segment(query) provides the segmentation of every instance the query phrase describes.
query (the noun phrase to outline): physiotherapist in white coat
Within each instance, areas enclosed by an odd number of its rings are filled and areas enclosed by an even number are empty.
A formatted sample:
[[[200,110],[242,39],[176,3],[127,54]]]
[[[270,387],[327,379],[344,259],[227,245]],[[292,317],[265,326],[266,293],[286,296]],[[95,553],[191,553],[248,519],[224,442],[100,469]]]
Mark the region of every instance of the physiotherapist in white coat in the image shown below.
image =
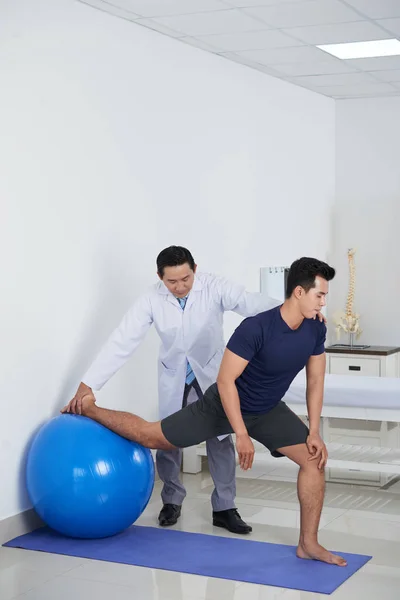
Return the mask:
[[[246,318],[274,307],[282,303],[257,293],[248,293],[244,287],[221,277],[197,272],[197,267],[189,250],[178,246],[172,246],[163,250],[157,258],[157,271],[160,281],[134,303],[110,337],[84,376],[73,400],[74,406],[79,413],[81,397],[101,389],[105,384],[128,360],[144,338],[150,327],[154,325],[161,339],[158,364],[159,418],[163,418],[177,411],[189,402],[197,400],[208,387],[216,381],[225,345],[223,330],[223,313],[231,310]],[[235,506],[236,487],[235,482],[235,449],[230,435],[220,439],[207,440],[207,453],[210,471],[215,487],[212,496],[213,524],[239,534],[248,533],[253,529],[242,520]],[[158,473],[164,484],[162,494],[163,507],[159,515],[159,525],[168,526],[176,523],[181,513],[181,506],[186,495],[185,489],[180,480],[182,450],[177,449],[172,451],[157,451],[156,462]]]

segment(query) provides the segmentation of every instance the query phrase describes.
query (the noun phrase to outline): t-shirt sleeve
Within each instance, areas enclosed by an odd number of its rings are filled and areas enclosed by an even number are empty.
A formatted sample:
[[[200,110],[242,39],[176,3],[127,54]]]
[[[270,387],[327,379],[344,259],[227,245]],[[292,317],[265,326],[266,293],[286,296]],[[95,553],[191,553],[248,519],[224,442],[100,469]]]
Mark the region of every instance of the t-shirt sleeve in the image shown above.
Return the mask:
[[[230,351],[244,359],[250,361],[257,353],[260,349],[262,344],[263,334],[262,328],[257,318],[251,317],[242,321],[242,322],[237,328],[227,343],[227,347]]]
[[[323,323],[321,323],[318,329],[317,337],[315,347],[313,352],[312,355],[315,356],[319,355],[324,353],[325,351],[326,331],[327,333],[326,325]]]

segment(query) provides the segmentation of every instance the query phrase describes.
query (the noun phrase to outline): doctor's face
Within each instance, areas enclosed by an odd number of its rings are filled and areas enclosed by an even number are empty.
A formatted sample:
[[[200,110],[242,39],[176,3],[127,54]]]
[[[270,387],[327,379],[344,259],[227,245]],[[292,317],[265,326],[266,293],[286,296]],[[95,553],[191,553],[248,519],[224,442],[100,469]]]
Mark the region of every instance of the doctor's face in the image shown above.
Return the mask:
[[[177,266],[169,266],[164,268],[164,276],[160,278],[171,293],[178,298],[183,298],[191,291],[194,281],[194,276],[196,269],[196,264],[193,271],[187,262],[185,264]]]

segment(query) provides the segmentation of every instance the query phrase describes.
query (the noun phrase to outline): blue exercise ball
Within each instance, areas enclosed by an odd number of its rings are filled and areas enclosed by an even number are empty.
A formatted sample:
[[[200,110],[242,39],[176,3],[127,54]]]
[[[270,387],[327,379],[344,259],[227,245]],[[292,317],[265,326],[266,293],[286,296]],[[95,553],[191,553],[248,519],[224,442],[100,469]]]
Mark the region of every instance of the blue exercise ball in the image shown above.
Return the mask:
[[[27,490],[34,508],[43,521],[53,529],[67,536],[77,538],[102,538],[114,535],[131,526],[145,509],[152,493],[154,482],[154,463],[150,450],[119,436],[100,424],[84,416],[65,414],[54,418],[41,427],[34,439],[28,454],[27,465]]]

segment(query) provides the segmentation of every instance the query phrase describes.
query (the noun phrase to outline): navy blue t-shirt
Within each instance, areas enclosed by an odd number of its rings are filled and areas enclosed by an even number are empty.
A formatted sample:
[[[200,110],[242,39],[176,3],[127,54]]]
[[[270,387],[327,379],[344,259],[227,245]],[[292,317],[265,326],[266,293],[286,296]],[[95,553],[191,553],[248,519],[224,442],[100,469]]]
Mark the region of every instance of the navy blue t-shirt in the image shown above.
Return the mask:
[[[304,368],[310,356],[325,353],[326,326],[317,319],[305,319],[297,330],[292,330],[283,319],[279,306],[273,309],[243,320],[231,337],[227,345],[228,350],[250,362],[236,381],[242,412],[258,414],[267,412],[278,404],[285,394],[296,375]]]

